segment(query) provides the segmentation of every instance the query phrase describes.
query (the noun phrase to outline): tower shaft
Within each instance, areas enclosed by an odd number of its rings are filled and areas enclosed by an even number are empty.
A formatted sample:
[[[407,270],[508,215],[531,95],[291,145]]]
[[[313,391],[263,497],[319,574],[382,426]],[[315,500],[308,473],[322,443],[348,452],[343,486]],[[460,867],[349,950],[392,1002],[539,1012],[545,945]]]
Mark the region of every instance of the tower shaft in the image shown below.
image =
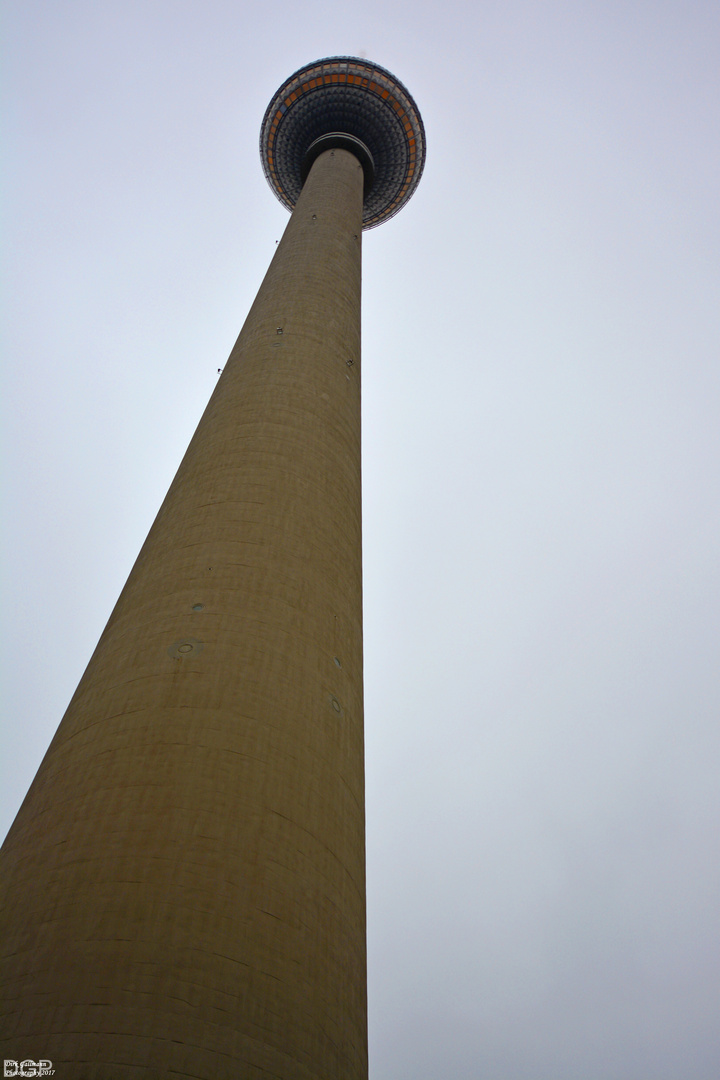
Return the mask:
[[[177,1075],[215,1080],[274,1076],[289,1080],[358,1080],[367,1076],[362,657],[360,398],[360,304],[363,171],[356,157],[344,150],[330,150],[316,160],[242,331],[115,609],[5,843],[3,858],[4,1056],[52,1059],[57,1076],[102,1080]]]

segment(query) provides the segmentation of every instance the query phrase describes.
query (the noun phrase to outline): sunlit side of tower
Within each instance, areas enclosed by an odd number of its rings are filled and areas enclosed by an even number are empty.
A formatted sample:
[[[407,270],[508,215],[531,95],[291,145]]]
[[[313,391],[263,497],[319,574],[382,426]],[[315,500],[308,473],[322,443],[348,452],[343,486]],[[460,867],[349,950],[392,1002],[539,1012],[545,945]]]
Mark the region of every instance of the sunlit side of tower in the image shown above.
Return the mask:
[[[363,728],[360,405],[361,232],[395,213],[413,193],[422,172],[425,149],[423,124],[411,96],[390,73],[369,62],[347,57],[318,61],[294,74],[273,97],[261,127],[261,156],[271,186],[293,214],[242,331],[113,613],[2,849],[2,1055],[8,1059],[51,1059],[58,1075],[80,1080],[180,1076],[214,1080],[277,1076],[286,1080],[353,1080],[367,1077]]]

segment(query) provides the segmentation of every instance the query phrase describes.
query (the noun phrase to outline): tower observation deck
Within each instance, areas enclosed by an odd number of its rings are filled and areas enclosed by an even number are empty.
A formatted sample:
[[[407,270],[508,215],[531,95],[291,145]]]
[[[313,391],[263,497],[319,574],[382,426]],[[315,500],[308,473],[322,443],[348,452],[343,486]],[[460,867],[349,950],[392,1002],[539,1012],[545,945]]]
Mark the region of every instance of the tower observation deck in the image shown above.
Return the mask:
[[[273,98],[263,120],[260,143],[264,174],[292,215],[227,363],[112,614],[1,850],[0,861],[2,1056],[12,1062],[51,1062],[57,1076],[81,1080],[157,1080],[174,1075],[209,1080],[367,1080],[367,1033],[361,527],[360,318],[362,232],[396,214],[417,188],[426,155],[423,125],[411,96],[389,72],[360,58],[336,57],[306,66],[286,81]]]
[[[413,194],[421,178],[425,159],[425,131],[417,106],[407,90],[390,72],[375,64],[354,57],[333,57],[316,62],[300,69],[281,86],[267,108],[261,129],[260,150],[265,175],[280,201],[290,209],[294,208],[312,163],[323,150],[335,147],[344,148],[355,154],[362,163],[365,175],[363,228],[372,228],[397,213]]]

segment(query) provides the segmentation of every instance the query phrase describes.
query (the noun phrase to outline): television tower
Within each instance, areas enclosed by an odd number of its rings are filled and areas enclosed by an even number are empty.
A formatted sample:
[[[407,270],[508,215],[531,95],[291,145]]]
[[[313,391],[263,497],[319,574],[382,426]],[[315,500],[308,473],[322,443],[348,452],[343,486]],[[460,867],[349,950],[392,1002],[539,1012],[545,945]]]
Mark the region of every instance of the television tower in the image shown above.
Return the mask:
[[[12,1061],[51,1061],[56,1076],[70,1080],[124,1080],[174,1076],[219,1080],[365,1080],[367,1071],[364,760],[363,739],[360,403],[361,235],[402,208],[419,183],[425,156],[424,126],[411,95],[389,71],[362,59],[337,56],[308,65],[291,76],[273,97],[262,123],[260,149],[265,175],[292,216],[227,364],[144,545],[2,849],[2,1055]]]

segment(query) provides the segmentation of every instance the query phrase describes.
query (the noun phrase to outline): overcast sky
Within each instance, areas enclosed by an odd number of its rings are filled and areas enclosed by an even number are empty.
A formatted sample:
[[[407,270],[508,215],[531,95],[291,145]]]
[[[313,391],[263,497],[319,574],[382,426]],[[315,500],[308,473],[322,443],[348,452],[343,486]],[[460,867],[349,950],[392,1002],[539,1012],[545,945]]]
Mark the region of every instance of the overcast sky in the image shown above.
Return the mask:
[[[276,88],[295,68],[325,55],[359,54],[390,68],[412,91],[426,124],[429,157],[417,194],[396,218],[364,235],[364,531],[370,1028],[371,1080],[716,1080],[720,1073],[720,499],[720,197],[720,6],[716,0],[484,0],[269,3],[200,0],[6,0],[4,18],[5,210],[4,235],[4,765],[1,832],[5,833],[77,684],[227,357],[288,218],[262,176],[257,142],[263,113]]]

